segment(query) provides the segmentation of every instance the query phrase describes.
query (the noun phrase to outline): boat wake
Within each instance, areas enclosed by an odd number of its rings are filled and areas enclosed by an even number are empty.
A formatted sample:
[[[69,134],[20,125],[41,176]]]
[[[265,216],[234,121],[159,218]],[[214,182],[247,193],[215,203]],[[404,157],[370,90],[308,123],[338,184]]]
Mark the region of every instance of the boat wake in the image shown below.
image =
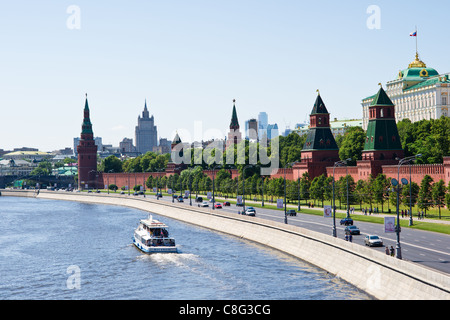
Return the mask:
[[[182,267],[187,267],[194,262],[198,261],[198,256],[194,254],[184,253],[153,253],[151,254],[142,254],[137,257],[137,260],[145,261],[149,261],[154,263],[161,267],[169,267],[173,266]]]

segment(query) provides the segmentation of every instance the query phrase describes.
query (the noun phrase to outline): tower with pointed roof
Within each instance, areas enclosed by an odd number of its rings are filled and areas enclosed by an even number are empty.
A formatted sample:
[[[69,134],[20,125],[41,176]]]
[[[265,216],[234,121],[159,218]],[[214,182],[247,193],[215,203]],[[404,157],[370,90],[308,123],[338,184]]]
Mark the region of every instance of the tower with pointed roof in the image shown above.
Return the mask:
[[[293,178],[297,179],[301,178],[304,173],[308,173],[310,179],[314,179],[316,177],[327,173],[326,167],[333,166],[336,161],[339,161],[339,150],[330,127],[330,115],[317,89],[318,94],[312,109],[310,116],[310,125],[307,137],[301,153],[301,162],[294,165]]]
[[[178,132],[176,132],[176,134],[171,144],[171,157],[169,163],[167,164],[166,171],[167,174],[171,174],[178,173],[178,174],[182,171],[187,168],[187,163],[185,163],[185,161],[189,161],[191,159],[184,159],[184,146]]]
[[[395,107],[391,100],[386,93],[380,84],[380,88],[369,108],[369,121],[366,133],[366,139],[364,149],[362,155],[362,160],[395,160],[395,158],[404,156],[399,135],[395,119]]]
[[[157,147],[157,128],[154,123],[154,119],[153,115],[150,117],[146,101],[145,102],[144,109],[142,113],[142,118],[140,115],[138,118],[138,124],[135,129],[135,133],[136,149],[138,153],[144,154],[149,151],[153,151],[153,147]]]
[[[233,99],[233,105],[232,116],[229,128],[230,129],[227,140],[226,147],[234,146],[238,144],[242,141],[242,136],[240,131],[240,127],[237,115],[236,106],[236,101],[237,100]]]
[[[319,93],[318,94],[310,116],[310,126],[309,130],[301,155],[302,161],[339,161],[339,150],[330,127],[330,115]]]
[[[88,188],[95,188],[96,186],[98,176],[97,167],[97,146],[95,143],[92,127],[92,124],[90,120],[90,112],[88,103],[87,94],[86,93],[86,97],[84,111],[84,115],[81,134],[78,146],[77,145],[78,161],[78,185],[79,189],[85,188],[87,184]]]
[[[404,157],[404,152],[402,148],[395,118],[395,105],[380,84],[380,88],[369,107],[369,119],[366,134],[366,139],[362,155],[362,161],[358,161],[358,165],[360,174],[365,179],[370,174],[375,176],[381,173],[381,165],[393,165],[399,163],[396,159]]]

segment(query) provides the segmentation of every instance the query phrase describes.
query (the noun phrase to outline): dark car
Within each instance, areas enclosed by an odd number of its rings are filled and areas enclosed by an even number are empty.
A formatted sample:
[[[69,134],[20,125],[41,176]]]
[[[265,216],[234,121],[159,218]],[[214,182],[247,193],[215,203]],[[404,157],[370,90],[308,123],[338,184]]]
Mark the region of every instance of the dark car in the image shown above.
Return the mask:
[[[224,202],[223,201],[223,206],[230,206],[230,202],[226,202],[228,201]]]
[[[297,212],[293,209],[289,209],[291,210],[287,210],[286,214],[290,216],[296,216],[297,214]]]
[[[341,220],[340,221],[340,225],[346,225],[344,226],[353,225],[353,220],[350,218],[345,218]]]
[[[195,200],[195,202],[202,203],[203,202],[203,198],[201,197],[197,197]]]
[[[345,234],[360,235],[360,231],[358,227],[351,225],[350,226],[346,226],[345,230]]]
[[[249,207],[245,210],[244,215],[252,216],[255,216],[256,215],[256,211],[253,207]]]

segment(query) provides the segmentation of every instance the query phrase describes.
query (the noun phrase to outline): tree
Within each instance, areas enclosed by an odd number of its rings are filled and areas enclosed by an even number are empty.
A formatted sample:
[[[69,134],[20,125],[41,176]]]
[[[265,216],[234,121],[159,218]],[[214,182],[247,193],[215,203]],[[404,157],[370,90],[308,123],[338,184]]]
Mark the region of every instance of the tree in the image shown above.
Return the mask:
[[[444,116],[439,119],[423,120],[412,123],[407,119],[400,121],[397,125],[400,137],[402,143],[402,147],[405,151],[405,156],[410,156],[421,153],[422,155],[421,159],[416,160],[420,163],[441,163],[444,156],[450,155],[450,119]]]
[[[390,182],[388,178],[383,174],[379,174],[376,178],[374,182],[373,188],[374,192],[374,201],[378,203],[381,203],[382,209],[382,213],[384,210],[384,202],[386,201],[387,193],[387,189],[389,188]]]
[[[308,172],[305,172],[300,180],[300,198],[303,199],[308,200],[310,197],[310,189],[311,181],[310,181]]]
[[[122,166],[122,161],[115,156],[113,155],[112,155],[102,160],[100,167],[100,171],[107,173],[109,172],[113,172],[118,173],[123,171]]]
[[[365,131],[360,127],[350,127],[346,132],[343,138],[341,145],[339,149],[339,156],[341,160],[347,159],[351,158],[353,163],[357,163],[355,162],[362,159],[362,151],[364,147],[366,135]]]
[[[37,168],[33,169],[30,174],[33,175],[40,175],[38,176],[45,175],[51,175],[52,173],[52,165],[50,162],[46,161],[41,161],[43,162],[40,162]]]
[[[337,184],[335,181],[335,193],[336,193],[340,203],[340,207],[342,202],[347,203],[347,180],[348,182],[348,196],[349,204],[353,203],[352,199],[351,195],[352,195],[354,191],[356,186],[353,178],[350,174],[346,176],[342,176],[337,182]]]
[[[419,192],[418,197],[418,207],[425,210],[425,214],[428,209],[428,208],[432,206],[432,187],[431,182],[432,184],[433,180],[429,175],[425,175],[421,183]]]
[[[372,203],[374,200],[374,187],[373,189],[375,179],[374,179],[372,175],[370,175],[369,178],[365,184],[365,190],[364,188],[365,197],[365,201],[369,202],[370,206],[371,210],[372,208]]]
[[[364,202],[366,198],[365,190],[366,188],[366,182],[363,180],[358,180],[355,189],[355,199],[360,205],[360,210],[362,210],[362,202]]]
[[[312,198],[321,202],[323,207],[323,203],[325,199],[325,194],[324,189],[326,185],[326,178],[324,174],[321,175],[317,177],[315,177],[311,183],[310,191],[311,193],[311,198]]]
[[[444,205],[445,200],[446,190],[445,182],[442,179],[432,185],[432,197],[434,201],[434,203],[438,206],[439,212],[439,219],[441,219],[441,209]]]
[[[109,190],[113,190],[115,193],[118,189],[117,185],[113,184],[110,184],[108,187]]]
[[[414,182],[411,182],[411,206],[413,207],[416,205],[418,197],[419,189],[420,189],[418,184]],[[409,207],[410,203],[410,186],[404,186],[402,190],[402,204]]]

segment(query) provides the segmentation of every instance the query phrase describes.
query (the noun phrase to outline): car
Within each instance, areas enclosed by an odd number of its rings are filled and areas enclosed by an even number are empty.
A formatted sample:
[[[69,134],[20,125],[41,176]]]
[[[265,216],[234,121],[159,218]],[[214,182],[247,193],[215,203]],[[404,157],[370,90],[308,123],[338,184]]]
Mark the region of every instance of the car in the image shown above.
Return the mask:
[[[364,241],[365,245],[370,247],[375,246],[383,246],[383,242],[381,238],[377,235],[367,235],[366,237],[365,235]]]
[[[161,198],[163,197],[162,193],[156,193],[156,197]]]
[[[254,216],[256,215],[256,211],[253,207],[249,207],[245,210],[244,214],[250,216]]]
[[[178,197],[178,195],[174,194],[171,196],[175,199],[179,198]]]
[[[228,201],[224,202],[223,201],[223,206],[230,206],[230,202],[226,202]]]
[[[222,204],[220,203],[215,203],[214,207],[217,208],[222,208]]]
[[[340,225],[346,225],[344,226],[353,225],[353,220],[350,218],[345,218],[341,220],[340,221]]]
[[[345,230],[345,234],[360,235],[360,231],[359,228],[353,225],[349,225],[351,226],[346,226]]]
[[[200,204],[198,204],[198,207],[209,207],[209,203],[206,201],[205,201]]]
[[[293,209],[289,209],[291,210],[287,210],[286,215],[292,216],[296,216],[297,214],[295,210]]]
[[[184,202],[183,198],[182,197],[178,197],[177,200],[179,202]]]
[[[201,197],[197,197],[195,200],[195,202],[202,203],[203,202],[203,198]]]

